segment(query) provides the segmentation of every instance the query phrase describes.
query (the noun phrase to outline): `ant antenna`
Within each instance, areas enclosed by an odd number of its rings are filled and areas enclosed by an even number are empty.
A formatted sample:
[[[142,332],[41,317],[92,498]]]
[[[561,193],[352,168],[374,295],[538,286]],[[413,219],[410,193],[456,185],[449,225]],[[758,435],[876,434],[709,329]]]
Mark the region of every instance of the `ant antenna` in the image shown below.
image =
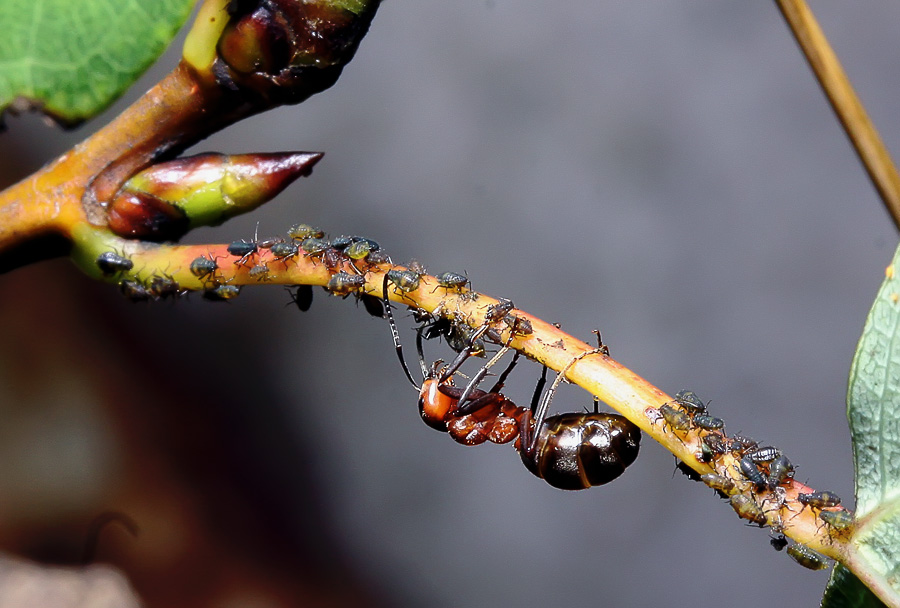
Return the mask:
[[[489,328],[489,324],[483,324],[473,332],[469,338],[467,346],[461,351],[458,354],[454,360],[447,367],[439,380],[442,383],[446,382],[462,365],[473,353],[476,348],[476,342]]]
[[[389,279],[386,272],[383,283],[383,291],[382,298],[389,322],[396,353],[406,376],[416,390],[420,390],[412,376],[403,356],[400,338],[392,313],[392,306],[389,300],[387,293]]]
[[[417,354],[419,363],[423,378],[429,378],[429,372],[425,360],[423,346],[423,327],[421,326],[416,329],[416,338]]]
[[[573,365],[583,358],[592,354],[603,354],[603,347],[591,350],[585,351],[573,357],[559,373],[550,388],[545,395],[535,415],[534,430],[528,450],[531,452],[535,449],[540,429],[545,419],[551,401],[557,388]]]

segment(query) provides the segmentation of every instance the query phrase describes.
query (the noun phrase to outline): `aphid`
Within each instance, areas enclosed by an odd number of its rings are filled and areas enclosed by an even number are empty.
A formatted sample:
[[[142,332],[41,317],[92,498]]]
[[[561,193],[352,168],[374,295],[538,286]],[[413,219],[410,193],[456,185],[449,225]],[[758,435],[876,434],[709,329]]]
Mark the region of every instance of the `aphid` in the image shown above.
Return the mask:
[[[705,442],[701,441],[700,447],[701,451],[695,455],[699,461],[705,463],[709,463],[713,461],[716,455],[712,450],[709,445]]]
[[[313,290],[311,285],[297,285],[296,289],[293,293],[290,288],[286,288],[291,297],[292,302],[288,303],[294,303],[300,311],[304,312],[308,311],[311,306],[313,298]]]
[[[286,260],[297,255],[299,251],[299,247],[296,242],[283,242],[272,245],[271,250],[272,254],[277,261],[281,261],[286,263]]]
[[[265,264],[257,264],[251,268],[248,274],[250,278],[260,282],[268,280],[269,270],[268,266]]]
[[[163,275],[152,277],[149,283],[148,288],[153,297],[163,300],[169,297],[176,297],[182,294],[179,284],[170,276]]]
[[[757,448],[759,443],[750,438],[745,437],[738,435],[736,435],[731,438],[731,442],[729,446],[729,450],[730,452],[742,455],[747,451]]]
[[[419,276],[419,277],[423,276],[428,273],[426,267],[417,260],[413,259],[414,260],[410,260],[407,266],[407,270]]]
[[[294,224],[289,228],[287,233],[290,238],[297,240],[302,240],[308,238],[313,238],[320,239],[324,237],[324,231],[306,224]]]
[[[140,282],[132,280],[124,280],[119,283],[120,290],[123,295],[133,302],[147,301],[151,299],[152,295],[150,291]]]
[[[730,495],[734,494],[738,491],[735,482],[731,479],[725,476],[710,473],[708,474],[701,475],[700,478],[706,485],[724,495]]]
[[[443,288],[448,292],[453,290],[458,292],[464,290],[469,283],[468,277],[454,272],[444,272],[436,276],[438,284],[432,291],[432,293],[439,288]]]
[[[784,482],[793,475],[794,467],[787,457],[780,453],[769,465],[769,474],[767,480],[768,488],[771,491]]]
[[[227,250],[229,254],[239,258],[235,263],[237,265],[242,265],[246,263],[250,257],[258,251],[258,246],[255,241],[247,242],[249,241],[239,240],[240,241],[235,241],[228,245]]]
[[[407,270],[392,269],[386,273],[385,277],[389,281],[394,284],[394,290],[396,294],[398,290],[403,296],[407,293],[417,290],[420,284],[420,276],[414,272]]]
[[[322,256],[326,250],[330,249],[330,245],[328,242],[316,237],[307,237],[302,241],[300,247],[304,250],[306,257],[311,257]]]
[[[745,519],[762,527],[767,523],[765,514],[760,506],[749,496],[742,494],[737,494],[730,497],[730,504],[740,518]]]
[[[778,535],[771,537],[769,541],[771,546],[777,551],[781,551],[788,545],[788,541],[786,536],[782,534],[778,534]]]
[[[692,420],[695,426],[708,431],[718,430],[724,428],[724,422],[722,419],[705,414],[695,414]]]
[[[380,249],[380,245],[376,242],[370,239],[359,238],[361,239],[351,243],[343,252],[350,258],[356,260],[365,260],[369,254]]]
[[[852,514],[844,510],[824,510],[819,513],[820,519],[836,531],[843,531],[849,529],[853,524],[853,518]]]
[[[745,453],[745,456],[749,458],[756,463],[767,463],[776,459],[781,453],[779,449],[771,446],[756,448]]]
[[[212,257],[208,258],[204,256],[200,256],[192,261],[190,265],[190,272],[195,276],[202,280],[207,277],[213,277],[209,280],[215,280],[215,273],[218,268],[216,261]]]
[[[501,297],[498,302],[489,306],[485,314],[485,323],[487,324],[499,321],[505,317],[515,307],[512,301]]]
[[[383,250],[379,250],[370,252],[366,259],[367,263],[371,266],[372,265],[377,265],[387,263],[391,263],[391,259],[389,255]]]
[[[132,269],[134,265],[133,261],[125,257],[114,252],[103,252],[96,259],[96,263],[101,272],[105,276],[111,276],[121,272],[126,272]]]
[[[820,491],[812,493],[799,493],[796,499],[805,506],[809,506],[813,508],[820,509],[835,507],[841,505],[841,498],[832,492],[826,491]]]
[[[519,335],[529,335],[533,334],[533,330],[531,322],[526,318],[508,314],[503,319],[504,323],[508,326],[513,333]]]
[[[691,426],[690,419],[683,411],[675,409],[667,404],[663,404],[659,408],[660,413],[663,417],[666,423],[672,429],[684,432],[689,431]]]
[[[826,568],[828,564],[824,556],[804,545],[799,543],[796,543],[787,548],[787,554],[796,562],[806,568],[813,570],[820,570]]]
[[[740,471],[743,476],[754,485],[757,492],[761,492],[767,489],[767,480],[758,467],[747,455],[741,458],[739,465]]]
[[[350,236],[342,235],[331,240],[330,246],[336,250],[343,251],[350,245],[354,242],[355,237]]]
[[[270,249],[276,245],[284,243],[284,239],[281,237],[270,237],[256,241],[259,249]]]
[[[213,289],[205,290],[202,297],[211,301],[228,301],[238,296],[242,287],[238,286],[226,285],[220,285]]]
[[[685,389],[681,389],[675,396],[674,402],[685,410],[691,414],[702,414],[706,412],[706,404],[692,391]]]
[[[341,271],[332,276],[327,284],[326,289],[334,295],[346,297],[362,288],[365,284],[365,277],[358,275],[354,275]]]
[[[730,442],[724,436],[717,434],[711,434],[704,436],[701,440],[701,449],[710,453],[712,457],[724,455],[730,451]]]
[[[323,250],[320,255],[323,260],[326,267],[331,271],[333,271],[341,266],[344,262],[350,259],[341,251],[330,247]],[[353,265],[354,270],[359,274],[361,274],[359,270]]]

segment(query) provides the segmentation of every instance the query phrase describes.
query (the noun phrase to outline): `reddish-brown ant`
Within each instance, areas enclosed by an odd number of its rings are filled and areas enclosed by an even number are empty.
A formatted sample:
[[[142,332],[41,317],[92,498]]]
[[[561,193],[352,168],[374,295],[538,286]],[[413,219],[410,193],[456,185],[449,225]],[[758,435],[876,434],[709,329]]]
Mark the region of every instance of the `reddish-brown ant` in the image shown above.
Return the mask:
[[[556,389],[572,365],[587,355],[607,352],[603,347],[582,353],[570,361],[541,400],[547,372],[545,366],[534,393],[530,409],[519,407],[499,392],[518,360],[518,351],[490,391],[478,390],[477,385],[490,367],[496,364],[509,348],[508,344],[514,333],[493,359],[484,366],[464,389],[451,384],[453,375],[472,352],[465,348],[458,359],[446,367],[441,360],[435,361],[429,369],[425,362],[422,347],[424,327],[417,330],[417,350],[424,379],[420,387],[414,381],[402,354],[402,347],[387,296],[389,278],[385,277],[383,288],[383,299],[399,360],[410,382],[419,392],[419,410],[424,422],[433,428],[447,432],[458,442],[473,446],[488,440],[497,443],[506,443],[518,437],[516,447],[527,469],[556,488],[574,490],[608,483],[620,475],[637,458],[641,436],[639,428],[622,416],[597,411],[597,399],[593,413],[569,413],[547,417],[547,412]]]

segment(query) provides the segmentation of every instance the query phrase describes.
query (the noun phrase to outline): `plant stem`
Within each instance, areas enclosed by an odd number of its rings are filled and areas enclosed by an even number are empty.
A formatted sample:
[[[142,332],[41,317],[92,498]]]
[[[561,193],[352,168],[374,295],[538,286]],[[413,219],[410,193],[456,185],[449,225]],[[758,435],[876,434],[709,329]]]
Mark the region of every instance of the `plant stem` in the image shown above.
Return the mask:
[[[859,156],[895,224],[900,228],[900,177],[888,151],[879,136],[841,65],[805,0],[776,0],[781,11]]]

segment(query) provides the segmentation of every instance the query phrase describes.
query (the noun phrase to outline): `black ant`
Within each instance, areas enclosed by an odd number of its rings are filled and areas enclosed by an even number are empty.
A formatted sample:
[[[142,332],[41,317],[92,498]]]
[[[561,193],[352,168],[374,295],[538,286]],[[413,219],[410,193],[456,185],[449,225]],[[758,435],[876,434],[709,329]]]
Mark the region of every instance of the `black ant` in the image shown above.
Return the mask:
[[[424,327],[418,328],[416,341],[423,382],[417,386],[403,357],[402,347],[387,296],[389,278],[385,277],[382,294],[397,354],[405,374],[419,394],[419,410],[424,422],[437,430],[446,431],[458,442],[473,446],[488,441],[506,443],[518,437],[516,447],[526,468],[555,488],[575,490],[608,483],[620,475],[637,458],[641,436],[639,428],[621,415],[597,412],[597,399],[593,413],[569,413],[548,417],[546,415],[556,389],[572,366],[584,356],[605,352],[603,348],[587,351],[573,358],[560,373],[542,400],[540,398],[547,379],[547,367],[543,370],[533,395],[530,409],[519,407],[499,392],[521,355],[518,351],[490,391],[479,390],[476,386],[509,349],[511,338],[463,389],[452,384],[452,377],[467,356],[459,357],[447,367],[438,359],[429,369],[425,362],[422,346]]]

